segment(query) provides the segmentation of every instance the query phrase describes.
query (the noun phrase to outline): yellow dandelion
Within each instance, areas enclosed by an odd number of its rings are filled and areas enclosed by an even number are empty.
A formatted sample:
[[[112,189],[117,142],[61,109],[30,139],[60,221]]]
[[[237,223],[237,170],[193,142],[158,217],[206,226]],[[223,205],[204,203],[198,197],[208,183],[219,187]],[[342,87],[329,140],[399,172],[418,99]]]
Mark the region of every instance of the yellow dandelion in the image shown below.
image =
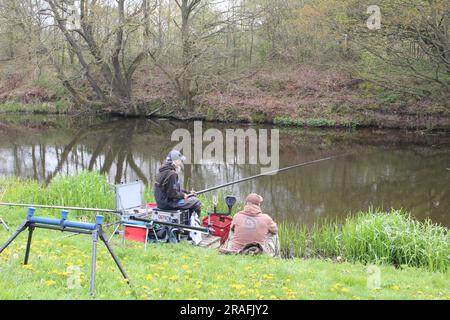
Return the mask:
[[[349,291],[349,289],[345,287],[344,287],[339,290],[343,293],[348,293]]]
[[[400,289],[401,288],[397,285],[393,285],[395,286],[391,286],[391,289],[395,291],[399,291]]]
[[[56,281],[51,280],[47,280],[49,281],[46,281],[46,285],[48,286],[52,286],[56,285]]]
[[[177,275],[173,275],[168,278],[170,281],[175,281],[179,279],[179,277]]]
[[[236,290],[240,290],[246,287],[245,286],[244,284],[231,284],[230,287],[236,289]]]

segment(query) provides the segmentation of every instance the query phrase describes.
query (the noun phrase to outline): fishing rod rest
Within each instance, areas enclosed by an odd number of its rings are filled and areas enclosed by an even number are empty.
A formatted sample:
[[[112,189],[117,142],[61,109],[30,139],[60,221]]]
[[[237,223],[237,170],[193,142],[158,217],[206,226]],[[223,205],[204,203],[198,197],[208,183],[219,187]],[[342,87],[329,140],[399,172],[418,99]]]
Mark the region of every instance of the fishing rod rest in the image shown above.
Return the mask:
[[[104,234],[102,227],[105,218],[101,215],[97,215],[95,223],[84,223],[76,221],[67,220],[70,212],[64,209],[61,213],[61,219],[35,216],[36,208],[32,207],[29,207],[25,221],[0,249],[0,254],[17,238],[20,233],[28,229],[28,237],[24,261],[24,265],[28,264],[33,232],[36,228],[81,234],[92,235],[93,245],[92,256],[90,290],[91,295],[95,295],[96,264],[97,252],[97,243],[99,239],[103,242],[126,281],[130,284],[128,276],[119,261],[118,258],[112,249]]]

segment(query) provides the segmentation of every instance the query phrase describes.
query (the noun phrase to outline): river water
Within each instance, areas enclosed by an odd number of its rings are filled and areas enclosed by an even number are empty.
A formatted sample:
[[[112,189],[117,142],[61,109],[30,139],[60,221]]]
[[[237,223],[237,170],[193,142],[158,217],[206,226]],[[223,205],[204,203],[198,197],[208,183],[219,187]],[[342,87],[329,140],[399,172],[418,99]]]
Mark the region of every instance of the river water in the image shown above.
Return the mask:
[[[268,176],[223,189],[228,194],[234,194],[242,201],[249,192],[257,192],[265,198],[263,210],[279,221],[284,220],[312,224],[323,218],[333,219],[373,207],[386,209],[403,207],[420,220],[427,219],[450,227],[450,134],[370,129],[358,130],[280,129],[279,166],[283,167],[303,162],[346,153],[351,155],[292,170],[272,176]],[[72,174],[84,170],[98,170],[107,174],[112,183],[130,182],[138,179],[152,185],[157,170],[167,154],[178,142],[170,141],[174,130],[183,128],[193,132],[194,123],[163,120],[132,120],[108,118],[64,117],[50,116],[0,116],[0,176],[17,176],[35,179],[48,184],[54,176],[60,173]],[[260,173],[260,165],[237,164],[233,161],[219,164],[204,158],[202,165],[185,165],[184,180],[186,186],[197,190]],[[203,123],[203,129],[214,128],[221,130],[241,128],[270,129],[274,127],[227,124]]]

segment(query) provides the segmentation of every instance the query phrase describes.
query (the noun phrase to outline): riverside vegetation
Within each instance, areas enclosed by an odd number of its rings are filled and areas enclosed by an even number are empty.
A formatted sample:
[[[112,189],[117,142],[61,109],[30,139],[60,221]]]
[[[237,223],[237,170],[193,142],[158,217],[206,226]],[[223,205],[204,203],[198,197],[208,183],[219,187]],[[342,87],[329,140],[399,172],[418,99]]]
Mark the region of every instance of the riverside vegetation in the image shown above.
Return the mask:
[[[283,255],[293,259],[273,259],[268,257],[224,256],[214,251],[197,248],[188,245],[150,244],[148,250],[144,252],[142,244],[128,242],[124,245],[120,244],[120,239],[113,239],[113,245],[133,282],[131,289],[123,280],[104,247],[100,246],[98,266],[97,298],[106,299],[333,299],[450,299],[449,280],[450,244],[448,230],[429,221],[418,222],[400,210],[387,213],[370,211],[351,216],[342,222],[325,222],[310,228],[305,226],[280,223],[280,238]],[[88,283],[90,268],[91,238],[82,236],[64,238],[58,233],[39,230],[35,233],[29,265],[22,266],[26,237],[21,235],[0,257],[0,299],[68,299],[89,298]],[[84,172],[75,176],[58,176],[47,186],[41,186],[36,181],[6,178],[0,180],[0,201],[108,208],[113,208],[115,200],[114,190],[104,175],[94,172]],[[0,216],[14,229],[25,219],[27,209],[2,207]],[[369,264],[376,264],[381,270],[381,286],[377,288],[367,288]],[[70,266],[80,266],[81,288],[69,289],[68,282],[73,276]],[[94,220],[93,214],[71,212],[72,217]],[[40,214],[47,216],[59,216],[58,211],[39,209]],[[203,199],[205,213],[212,208],[212,198]],[[0,242],[4,242],[10,235],[3,227],[0,231]],[[151,190],[147,188],[145,194],[147,201],[153,201]],[[226,211],[226,206],[220,201],[218,211]]]

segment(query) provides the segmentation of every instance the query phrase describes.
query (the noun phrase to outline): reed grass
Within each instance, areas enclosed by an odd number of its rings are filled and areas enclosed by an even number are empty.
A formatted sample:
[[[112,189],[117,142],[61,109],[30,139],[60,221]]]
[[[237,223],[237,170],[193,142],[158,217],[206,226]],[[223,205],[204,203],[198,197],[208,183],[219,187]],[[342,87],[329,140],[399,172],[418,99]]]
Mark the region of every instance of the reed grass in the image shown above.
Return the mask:
[[[368,212],[361,212],[356,215],[348,217],[342,224],[337,221],[317,224],[305,231],[305,230],[293,225],[281,224],[280,229],[280,239],[283,255],[288,256],[285,252],[295,252],[295,257],[306,258],[313,256],[325,258],[334,258],[338,256],[350,261],[366,263],[391,264],[400,267],[404,266],[425,268],[432,271],[447,271],[450,264],[450,236],[447,228],[433,223],[429,220],[422,222],[416,220],[402,210],[393,210],[389,212],[381,212],[370,208]]]
[[[286,222],[282,222],[279,226],[279,237],[281,245],[281,252],[282,256],[291,258],[298,257],[307,257],[308,255],[309,242],[308,237],[309,235],[307,227],[303,225],[294,224]]]
[[[96,172],[90,172],[86,171],[76,175],[61,175],[52,180],[48,187],[44,189],[46,198],[44,203],[51,205],[76,206],[92,208],[116,208],[116,198],[114,185],[109,184],[106,176]]]
[[[97,172],[89,172],[87,171],[73,176],[67,175],[59,175],[54,178],[48,186],[42,185],[36,181],[16,178],[8,178],[0,180],[0,195],[4,194],[0,200],[6,202],[29,204],[54,205],[61,206],[70,206],[92,208],[115,209],[115,193],[114,186],[109,184],[107,177]],[[94,216],[88,212],[77,212],[71,212],[71,217],[90,216]],[[60,216],[59,210],[52,210],[46,209],[45,214],[51,216]],[[106,215],[106,221],[109,221],[110,216]]]

